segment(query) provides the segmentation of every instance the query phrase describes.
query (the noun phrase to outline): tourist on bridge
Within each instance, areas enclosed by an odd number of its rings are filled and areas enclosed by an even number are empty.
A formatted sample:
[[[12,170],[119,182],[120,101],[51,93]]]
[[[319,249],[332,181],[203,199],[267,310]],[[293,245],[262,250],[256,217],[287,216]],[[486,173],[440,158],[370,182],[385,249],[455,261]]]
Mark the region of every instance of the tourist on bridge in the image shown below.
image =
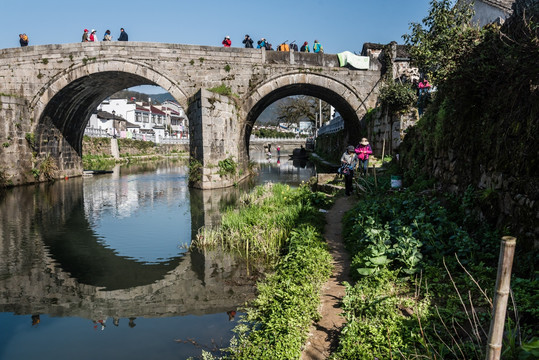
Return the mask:
[[[359,170],[361,175],[366,176],[368,169],[369,156],[373,153],[372,149],[367,139],[362,137],[361,141],[355,149],[355,151],[357,155],[359,163]]]
[[[229,36],[227,35],[222,42],[223,46],[229,48],[227,47],[231,47],[231,41]]]
[[[96,33],[96,30],[94,29],[93,28],[89,36],[89,40],[87,41],[92,42],[96,42],[98,41]]]
[[[245,46],[245,48],[253,48],[253,41],[248,34],[246,34],[244,40],[242,42]]]
[[[120,31],[120,35],[118,39],[118,41],[128,41],[128,35],[125,31],[124,28],[121,28]]]
[[[19,38],[20,46],[23,47],[28,46],[28,36],[25,34],[19,34]]]
[[[103,41],[112,41],[111,31],[110,30],[106,30],[105,34],[104,35]]]
[[[344,175],[345,183],[345,192],[346,196],[350,196],[352,192],[352,185],[354,170],[356,168],[358,159],[353,145],[349,145],[346,150],[343,154],[341,158],[341,167],[339,170],[340,173]]]
[[[258,44],[257,47],[258,49],[262,48],[266,48],[266,40],[265,38],[261,38],[257,43]]]
[[[323,46],[318,42],[320,41],[316,40],[314,42],[313,48],[313,52],[316,53],[323,53]]]
[[[301,45],[300,52],[310,52],[309,46],[307,41],[306,40],[302,46]]]
[[[86,42],[90,41],[88,39],[89,34],[88,33],[88,29],[84,29],[84,31],[82,37],[82,42]]]

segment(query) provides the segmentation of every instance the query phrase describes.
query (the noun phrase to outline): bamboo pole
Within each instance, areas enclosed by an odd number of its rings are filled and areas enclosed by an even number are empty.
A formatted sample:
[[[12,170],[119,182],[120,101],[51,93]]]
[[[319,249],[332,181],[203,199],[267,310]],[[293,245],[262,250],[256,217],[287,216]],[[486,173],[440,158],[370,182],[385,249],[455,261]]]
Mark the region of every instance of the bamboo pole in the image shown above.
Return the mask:
[[[510,287],[511,272],[516,243],[516,237],[506,236],[502,238],[499,258],[496,285],[496,291],[493,303],[493,313],[491,321],[487,345],[487,349],[486,360],[499,360],[501,356],[502,343],[507,304]]]

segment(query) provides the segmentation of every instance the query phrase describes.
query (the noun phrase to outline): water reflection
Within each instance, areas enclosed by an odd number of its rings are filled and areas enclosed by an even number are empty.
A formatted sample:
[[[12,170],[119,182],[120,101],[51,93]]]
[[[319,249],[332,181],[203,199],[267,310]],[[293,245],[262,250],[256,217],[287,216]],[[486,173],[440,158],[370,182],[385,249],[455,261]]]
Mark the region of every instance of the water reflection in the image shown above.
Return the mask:
[[[200,355],[200,350],[190,348],[178,351],[178,345],[167,343],[173,339],[197,338],[200,343],[222,338],[225,345],[230,337],[236,308],[253,296],[253,272],[232,256],[218,252],[190,252],[185,249],[201,226],[218,224],[222,210],[235,204],[241,193],[257,183],[270,181],[297,184],[308,179],[312,171],[308,164],[296,166],[285,154],[278,158],[268,159],[261,156],[260,176],[253,181],[244,183],[235,188],[202,191],[187,188],[187,167],[180,163],[146,164],[117,168],[110,174],[11,189],[0,196],[0,323],[11,329],[8,336],[0,337],[0,358],[74,358],[91,358],[85,355],[90,348],[104,348],[108,354],[99,358],[120,358],[129,354],[134,358],[155,358],[155,347],[147,344],[158,344],[163,351],[158,358],[183,358]],[[108,343],[88,335],[87,330],[108,334],[113,341]],[[164,345],[158,334],[168,340]],[[28,343],[41,345],[28,348]]]

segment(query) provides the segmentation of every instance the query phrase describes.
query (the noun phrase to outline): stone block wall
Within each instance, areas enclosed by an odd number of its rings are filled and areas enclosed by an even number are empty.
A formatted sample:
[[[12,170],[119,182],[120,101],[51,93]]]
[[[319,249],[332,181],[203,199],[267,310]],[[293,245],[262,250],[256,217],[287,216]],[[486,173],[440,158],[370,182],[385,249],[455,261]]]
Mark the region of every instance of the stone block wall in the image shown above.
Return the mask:
[[[190,155],[202,165],[201,182],[192,185],[203,189],[227,187],[233,185],[247,176],[247,153],[240,150],[244,144],[242,135],[240,111],[234,100],[227,96],[220,95],[203,89],[192,97],[188,111],[188,116],[190,120]],[[219,161],[230,159],[237,163],[236,174],[220,175]]]
[[[0,97],[0,138],[2,142],[0,144],[0,181],[5,181],[5,185],[19,185],[36,181],[32,172],[32,168],[36,165],[31,146],[36,140],[31,134],[34,120],[29,117],[27,103],[22,97],[1,94]]]
[[[370,116],[366,117],[363,121],[366,128],[366,136],[370,143],[373,150],[373,154],[378,157],[382,157],[382,151],[386,155],[395,155],[399,146],[402,142],[404,138],[406,129],[413,125],[417,122],[418,118],[417,110],[414,109],[407,113],[387,116],[377,107]]]

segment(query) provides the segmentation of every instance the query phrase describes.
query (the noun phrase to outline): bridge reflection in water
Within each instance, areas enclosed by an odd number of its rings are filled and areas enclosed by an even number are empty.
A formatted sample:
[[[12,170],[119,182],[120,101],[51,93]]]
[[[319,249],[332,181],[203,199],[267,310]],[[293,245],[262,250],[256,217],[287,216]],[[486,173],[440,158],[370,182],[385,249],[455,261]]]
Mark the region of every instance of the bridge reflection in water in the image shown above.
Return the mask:
[[[22,323],[9,317],[9,313],[25,316],[23,321],[30,330],[30,318],[36,325],[41,315],[41,327],[54,327],[52,317],[62,318],[63,324],[82,321],[99,329],[112,324],[133,327],[146,319],[185,317],[187,324],[173,333],[195,337],[194,328],[205,322],[199,317],[194,321],[190,316],[217,314],[225,323],[210,331],[210,336],[231,336],[227,314],[254,296],[254,271],[230,256],[219,252],[190,252],[185,249],[200,227],[217,223],[222,209],[234,204],[240,193],[253,184],[227,189],[205,190],[189,189],[186,182],[187,166],[167,163],[115,169],[113,174],[10,189],[0,196],[0,322],[13,324],[13,329],[20,329]],[[259,155],[254,157],[264,164],[260,181],[278,181],[274,174],[281,171],[285,182],[298,183],[309,178],[312,169],[307,166],[297,168],[283,153],[278,167],[277,158],[267,159]],[[9,332],[13,340],[0,340],[0,358],[13,353],[15,345],[7,346],[1,342],[29,340],[29,334],[14,330]],[[76,331],[70,328],[57,335],[80,341]],[[150,324],[136,327],[149,340],[153,335]],[[41,359],[61,354],[60,350],[54,350]],[[139,355],[152,356],[146,352],[152,346],[145,346]],[[51,342],[49,335],[32,341]],[[177,348],[173,348],[170,354],[178,355]],[[34,355],[26,348],[22,354]],[[132,334],[125,342],[133,341]],[[172,341],[169,333],[166,341]]]
[[[125,174],[125,169],[110,176],[72,179],[49,185],[15,188],[8,191],[0,202],[1,241],[0,246],[0,311],[18,314],[49,314],[53,316],[75,316],[90,319],[149,316],[156,317],[224,312],[235,308],[252,295],[253,289],[244,265],[237,265],[235,259],[223,253],[192,253],[184,249],[206,218],[204,200],[211,195],[209,211],[216,212],[211,203],[226,202],[227,193],[214,191],[207,195],[202,192],[188,189],[185,178],[186,168],[177,166],[163,169],[151,174]],[[122,235],[120,241],[111,237],[111,232]],[[142,256],[129,256],[129,252],[150,254]],[[112,223],[115,230],[107,229]]]

